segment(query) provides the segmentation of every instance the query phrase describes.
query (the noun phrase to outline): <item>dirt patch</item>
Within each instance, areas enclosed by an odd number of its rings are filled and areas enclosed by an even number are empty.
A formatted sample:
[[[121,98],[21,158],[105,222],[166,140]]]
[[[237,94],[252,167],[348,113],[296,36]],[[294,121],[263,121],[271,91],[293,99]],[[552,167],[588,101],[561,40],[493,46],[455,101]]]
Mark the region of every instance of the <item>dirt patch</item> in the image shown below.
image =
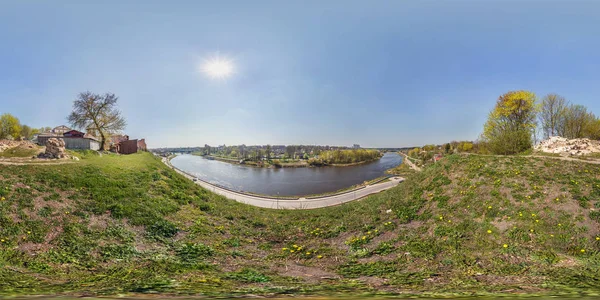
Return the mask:
[[[88,229],[104,230],[107,228],[111,219],[110,213],[105,213],[107,214],[97,215],[91,215],[89,220]]]
[[[320,268],[316,267],[309,266],[305,266],[294,263],[288,263],[284,265],[276,267],[273,270],[279,274],[285,276],[295,277],[303,279],[308,282],[314,283],[326,280],[337,279],[341,278],[337,274],[329,272]]]
[[[510,222],[506,220],[498,220],[496,221],[492,221],[491,224],[495,226],[501,232],[503,232],[513,227],[513,222]]]

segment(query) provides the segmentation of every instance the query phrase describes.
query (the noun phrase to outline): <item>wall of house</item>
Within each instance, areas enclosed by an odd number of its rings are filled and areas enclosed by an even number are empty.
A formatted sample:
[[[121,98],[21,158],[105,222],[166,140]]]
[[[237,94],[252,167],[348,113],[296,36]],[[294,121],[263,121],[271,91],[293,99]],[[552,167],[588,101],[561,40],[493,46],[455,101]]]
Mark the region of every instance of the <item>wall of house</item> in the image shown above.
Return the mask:
[[[138,141],[136,140],[127,140],[129,141],[124,141],[120,143],[120,146],[119,153],[124,154],[129,154],[136,153],[138,150]]]
[[[96,141],[91,139],[81,138],[77,138],[63,137],[63,138],[65,142],[65,148],[70,149],[79,149],[88,150],[86,149],[95,150],[99,150],[99,142]]]

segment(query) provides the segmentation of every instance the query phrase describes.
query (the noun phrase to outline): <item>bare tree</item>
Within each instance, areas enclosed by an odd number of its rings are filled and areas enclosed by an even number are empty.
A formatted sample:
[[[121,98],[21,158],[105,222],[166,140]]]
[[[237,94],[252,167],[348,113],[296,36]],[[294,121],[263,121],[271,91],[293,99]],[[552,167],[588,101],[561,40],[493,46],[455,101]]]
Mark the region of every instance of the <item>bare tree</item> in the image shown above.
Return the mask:
[[[561,131],[563,126],[565,114],[565,109],[567,108],[568,104],[564,97],[556,94],[547,94],[543,99],[541,104],[541,108],[539,116],[540,121],[544,137],[547,138],[551,136],[560,135],[564,134]]]
[[[126,127],[126,122],[120,111],[116,108],[118,97],[111,93],[107,93],[103,95],[95,94],[88,91],[79,94],[73,105],[73,110],[67,119],[72,126],[79,129],[84,129],[88,132],[92,132],[101,136],[101,149],[105,151],[105,144],[108,135],[116,133],[122,130]]]

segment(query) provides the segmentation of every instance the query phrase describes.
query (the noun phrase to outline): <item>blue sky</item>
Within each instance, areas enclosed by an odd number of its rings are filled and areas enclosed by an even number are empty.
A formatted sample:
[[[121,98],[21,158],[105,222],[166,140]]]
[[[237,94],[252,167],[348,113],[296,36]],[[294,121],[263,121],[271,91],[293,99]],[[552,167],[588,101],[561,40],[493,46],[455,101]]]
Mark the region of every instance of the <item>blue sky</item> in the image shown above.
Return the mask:
[[[119,106],[128,121],[127,133],[133,137],[146,137],[150,147],[231,144],[318,144],[387,147],[408,146],[478,138],[488,113],[499,95],[509,90],[528,89],[541,96],[554,91],[600,115],[600,1],[399,1],[97,1],[5,1],[0,1],[0,113],[10,112],[31,126],[54,126],[65,123],[76,94],[87,90],[98,93],[113,92],[119,96]],[[235,75],[225,80],[210,79],[198,71],[203,60],[218,55],[234,60]]]

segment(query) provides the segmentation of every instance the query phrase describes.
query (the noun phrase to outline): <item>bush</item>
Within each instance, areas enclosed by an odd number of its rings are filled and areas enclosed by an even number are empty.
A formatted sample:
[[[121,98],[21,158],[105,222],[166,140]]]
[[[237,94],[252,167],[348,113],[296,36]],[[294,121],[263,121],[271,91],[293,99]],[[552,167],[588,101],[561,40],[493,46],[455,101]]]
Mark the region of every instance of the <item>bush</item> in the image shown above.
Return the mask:
[[[149,226],[147,230],[151,237],[160,238],[170,238],[176,235],[178,231],[178,229],[175,225],[168,221],[164,220],[160,220],[155,223]]]
[[[199,261],[205,258],[210,257],[214,255],[214,250],[209,246],[199,243],[185,243],[176,250],[176,254],[179,258],[181,260],[186,263],[194,263]]]

